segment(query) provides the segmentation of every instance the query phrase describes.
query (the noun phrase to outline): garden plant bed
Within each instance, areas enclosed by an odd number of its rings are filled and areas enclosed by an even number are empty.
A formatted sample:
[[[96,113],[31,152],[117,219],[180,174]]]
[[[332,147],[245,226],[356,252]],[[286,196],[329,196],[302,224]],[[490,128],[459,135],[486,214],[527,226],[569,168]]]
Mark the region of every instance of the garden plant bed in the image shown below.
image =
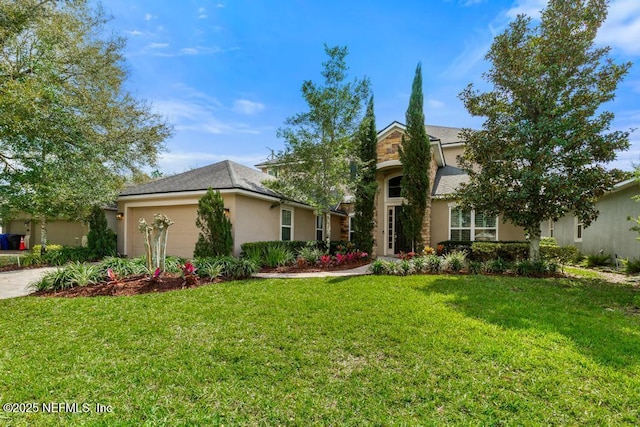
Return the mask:
[[[347,263],[336,264],[332,263],[324,265],[320,264],[308,265],[310,264],[298,265],[296,264],[271,268],[269,267],[262,267],[261,272],[264,273],[300,273],[313,272],[336,271],[341,271],[353,269],[369,264],[372,260],[368,259],[359,259],[359,260]]]
[[[167,273],[156,279],[151,279],[146,275],[138,275],[125,278],[118,281],[107,281],[85,286],[78,286],[62,290],[54,291],[38,291],[32,294],[33,296],[48,297],[63,297],[68,298],[83,297],[106,296],[127,296],[150,293],[164,292],[188,288],[193,288],[201,286],[205,284],[221,282],[221,279],[201,279],[197,280],[193,283],[187,284],[184,278],[178,274]]]

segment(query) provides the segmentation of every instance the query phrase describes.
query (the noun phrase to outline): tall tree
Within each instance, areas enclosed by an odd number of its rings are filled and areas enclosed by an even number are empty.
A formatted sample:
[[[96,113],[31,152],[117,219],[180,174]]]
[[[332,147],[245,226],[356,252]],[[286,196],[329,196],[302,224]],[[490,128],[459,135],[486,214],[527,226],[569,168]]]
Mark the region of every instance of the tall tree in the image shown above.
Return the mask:
[[[321,215],[325,217],[325,237],[328,249],[331,235],[330,210],[342,202],[346,190],[352,185],[350,165],[355,155],[355,137],[361,118],[362,105],[369,93],[369,83],[367,79],[355,79],[350,82],[346,82],[348,68],[345,61],[348,51],[346,47],[329,47],[325,45],[325,51],[329,58],[323,65],[324,85],[317,85],[310,81],[305,81],[302,86],[302,94],[309,107],[309,111],[297,114],[287,119],[284,127],[278,130],[278,136],[285,140],[285,149],[276,155],[281,166],[277,179],[266,184],[286,196],[309,203]]]
[[[99,7],[91,8],[87,0],[20,0],[0,3],[0,145],[0,200],[14,212],[25,212],[40,220],[43,247],[46,247],[46,221],[60,217],[71,219],[83,218],[93,205],[113,201],[126,174],[155,163],[163,142],[171,133],[171,127],[144,102],[136,100],[123,88],[127,75],[123,56],[124,40],[119,37],[104,35],[105,16]]]
[[[618,179],[618,174],[605,170],[605,165],[616,158],[616,151],[628,149],[628,132],[608,132],[614,115],[601,109],[602,104],[613,99],[617,85],[628,71],[631,63],[617,64],[609,57],[609,47],[594,47],[594,39],[607,14],[608,0],[550,0],[538,26],[532,27],[530,18],[520,14],[504,33],[496,37],[486,58],[491,62],[491,69],[483,76],[493,87],[493,91],[478,93],[471,84],[459,95],[471,115],[486,117],[481,131],[463,130],[463,137],[468,143],[461,163],[471,179],[459,191],[464,207],[477,209],[492,215],[502,214],[504,219],[524,228],[530,239],[530,260],[539,260],[540,223],[546,220],[555,220],[571,212],[586,226],[599,215],[593,202]]]
[[[368,103],[365,115],[358,134],[358,166],[359,172],[355,192],[354,237],[356,247],[370,254],[372,253],[374,241],[373,231],[374,227],[375,194],[377,190],[376,172],[377,150],[377,135],[374,110],[374,100],[372,95]]]
[[[413,251],[423,245],[422,230],[426,210],[430,197],[429,176],[430,172],[431,154],[430,139],[426,132],[423,105],[423,98],[421,64],[419,63],[416,68],[409,104],[406,114],[406,132],[402,137],[402,141],[399,150],[399,157],[402,164],[403,173],[401,195],[405,198],[407,203],[403,208],[401,218],[403,232],[410,243]]]
[[[199,201],[198,205],[196,225],[201,230],[198,236],[194,252],[194,257],[204,257],[227,256],[231,254],[233,249],[232,225],[225,212],[224,203],[223,199],[219,191],[214,191],[210,188]]]

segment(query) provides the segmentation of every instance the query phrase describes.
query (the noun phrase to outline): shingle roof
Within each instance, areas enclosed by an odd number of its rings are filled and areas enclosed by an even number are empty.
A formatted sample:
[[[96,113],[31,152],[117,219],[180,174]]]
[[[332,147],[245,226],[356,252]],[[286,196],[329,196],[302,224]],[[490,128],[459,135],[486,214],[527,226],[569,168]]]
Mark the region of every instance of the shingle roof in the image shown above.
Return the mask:
[[[436,138],[440,140],[443,145],[464,142],[459,135],[462,129],[461,128],[457,128],[440,126],[426,125],[426,130],[429,135]]]
[[[432,191],[432,196],[437,197],[442,197],[450,195],[454,193],[460,184],[468,182],[468,175],[461,169],[451,166],[444,166],[446,167],[441,167],[437,170]]]
[[[205,190],[211,188],[215,190],[232,189],[240,189],[260,194],[276,197],[280,197],[278,194],[267,188],[261,182],[274,178],[257,170],[227,160],[217,163],[147,183],[128,188],[121,192],[120,196],[168,193]]]

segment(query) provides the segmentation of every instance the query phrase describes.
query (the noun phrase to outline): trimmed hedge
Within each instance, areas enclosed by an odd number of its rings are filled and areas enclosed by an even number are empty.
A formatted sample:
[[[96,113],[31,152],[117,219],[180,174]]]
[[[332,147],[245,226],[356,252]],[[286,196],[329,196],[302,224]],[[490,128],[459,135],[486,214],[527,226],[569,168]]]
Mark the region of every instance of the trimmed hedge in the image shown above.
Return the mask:
[[[518,241],[458,241],[450,240],[437,243],[437,249],[443,248],[438,254],[445,255],[454,251],[463,251],[467,252],[469,261],[487,261],[499,258],[506,261],[513,261],[527,259],[529,248],[528,242]]]
[[[269,248],[276,246],[277,247],[284,247],[296,255],[302,248],[309,247],[320,249],[321,251],[326,252],[326,243],[323,241],[259,241],[257,242],[246,242],[241,245],[242,254],[243,256],[247,253],[255,253],[259,251],[264,259]],[[337,253],[340,246],[346,248],[353,245],[351,242],[343,241],[331,241],[329,253],[334,256]]]

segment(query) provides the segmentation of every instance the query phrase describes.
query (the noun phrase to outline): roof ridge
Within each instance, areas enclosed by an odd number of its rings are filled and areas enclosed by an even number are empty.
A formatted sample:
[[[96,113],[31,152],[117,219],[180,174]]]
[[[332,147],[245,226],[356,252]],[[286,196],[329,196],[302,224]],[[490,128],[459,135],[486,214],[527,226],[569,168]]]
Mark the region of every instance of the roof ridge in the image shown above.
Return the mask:
[[[237,177],[235,172],[234,167],[232,167],[232,162],[229,160],[225,160],[225,163],[228,171],[232,186],[235,187],[238,185]]]

